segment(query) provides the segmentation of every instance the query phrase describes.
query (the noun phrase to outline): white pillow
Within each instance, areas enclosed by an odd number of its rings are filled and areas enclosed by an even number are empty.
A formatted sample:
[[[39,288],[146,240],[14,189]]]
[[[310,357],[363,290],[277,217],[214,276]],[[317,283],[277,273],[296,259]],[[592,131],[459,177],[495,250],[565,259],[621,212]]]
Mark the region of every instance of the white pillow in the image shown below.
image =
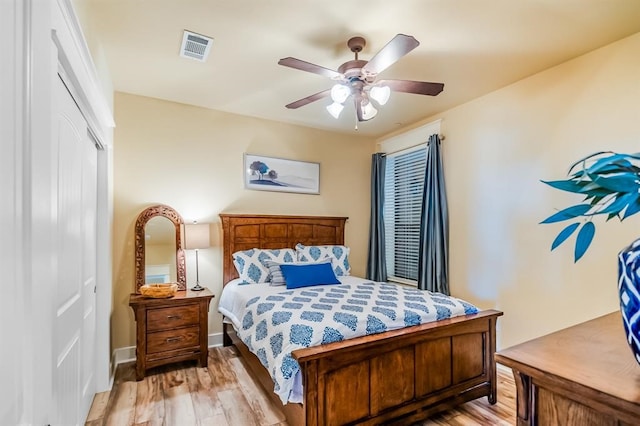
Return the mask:
[[[289,248],[281,249],[259,249],[255,248],[250,250],[236,252],[232,254],[234,266],[238,272],[239,276],[243,283],[265,283],[269,282],[271,278],[265,261],[274,261],[282,263],[290,263],[296,261],[296,254],[294,250]]]
[[[348,256],[349,256],[350,248],[343,245],[310,246],[305,246],[299,243],[296,246],[297,259],[304,262],[315,261],[330,258],[336,276],[346,276],[350,275],[350,266]]]
[[[267,260],[265,263],[270,274],[271,279],[269,285],[272,286],[281,286],[286,285],[285,279],[280,267],[283,263],[290,264],[298,265],[302,265],[320,263],[331,263],[331,258],[327,258],[316,262],[278,262]]]

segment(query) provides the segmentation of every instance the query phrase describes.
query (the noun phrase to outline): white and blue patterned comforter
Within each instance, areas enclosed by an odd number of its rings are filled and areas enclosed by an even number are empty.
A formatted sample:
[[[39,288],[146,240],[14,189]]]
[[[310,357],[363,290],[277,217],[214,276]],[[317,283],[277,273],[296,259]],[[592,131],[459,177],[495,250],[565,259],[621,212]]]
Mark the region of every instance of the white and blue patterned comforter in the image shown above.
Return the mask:
[[[478,312],[477,308],[471,304],[456,298],[389,283],[379,283],[362,280],[346,279],[339,285],[317,286],[291,290],[282,287],[259,295],[254,292],[249,300],[243,301],[245,310],[241,315],[235,315],[225,310],[222,296],[219,310],[234,321],[238,335],[268,370],[275,384],[275,392],[283,402],[299,402],[299,396],[292,398],[295,380],[299,381],[299,366],[290,353],[298,349],[391,330]]]

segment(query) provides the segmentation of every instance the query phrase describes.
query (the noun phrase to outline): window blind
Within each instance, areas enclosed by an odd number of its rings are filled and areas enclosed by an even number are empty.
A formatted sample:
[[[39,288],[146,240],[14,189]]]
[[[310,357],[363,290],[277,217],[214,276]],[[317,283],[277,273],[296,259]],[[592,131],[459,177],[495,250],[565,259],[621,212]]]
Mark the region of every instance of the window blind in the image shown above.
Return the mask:
[[[385,229],[386,258],[388,275],[390,280],[417,282],[418,274],[418,263],[420,220],[426,162],[426,144],[417,149],[388,155],[386,164],[385,177],[384,225]]]

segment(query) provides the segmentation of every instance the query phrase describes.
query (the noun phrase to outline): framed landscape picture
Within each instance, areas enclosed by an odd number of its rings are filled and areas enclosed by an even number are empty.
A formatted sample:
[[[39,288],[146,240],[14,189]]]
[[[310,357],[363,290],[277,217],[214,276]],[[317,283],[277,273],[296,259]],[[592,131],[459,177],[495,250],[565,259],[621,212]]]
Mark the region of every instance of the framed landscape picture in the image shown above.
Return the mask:
[[[244,178],[245,188],[255,190],[261,190],[283,192],[289,192],[313,194],[319,194],[319,163],[293,160],[248,154],[244,154]]]

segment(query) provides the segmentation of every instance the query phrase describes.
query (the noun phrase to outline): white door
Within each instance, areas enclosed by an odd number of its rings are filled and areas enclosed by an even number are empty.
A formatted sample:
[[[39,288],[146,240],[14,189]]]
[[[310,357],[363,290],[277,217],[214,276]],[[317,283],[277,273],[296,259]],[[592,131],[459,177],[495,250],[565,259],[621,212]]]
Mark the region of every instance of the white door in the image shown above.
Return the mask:
[[[54,425],[74,425],[83,424],[95,391],[95,364],[94,343],[95,321],[96,247],[96,201],[97,151],[89,134],[86,121],[62,81],[57,81],[55,91],[54,150],[57,154],[57,207],[57,279],[54,293],[53,356],[53,392],[55,415]]]

